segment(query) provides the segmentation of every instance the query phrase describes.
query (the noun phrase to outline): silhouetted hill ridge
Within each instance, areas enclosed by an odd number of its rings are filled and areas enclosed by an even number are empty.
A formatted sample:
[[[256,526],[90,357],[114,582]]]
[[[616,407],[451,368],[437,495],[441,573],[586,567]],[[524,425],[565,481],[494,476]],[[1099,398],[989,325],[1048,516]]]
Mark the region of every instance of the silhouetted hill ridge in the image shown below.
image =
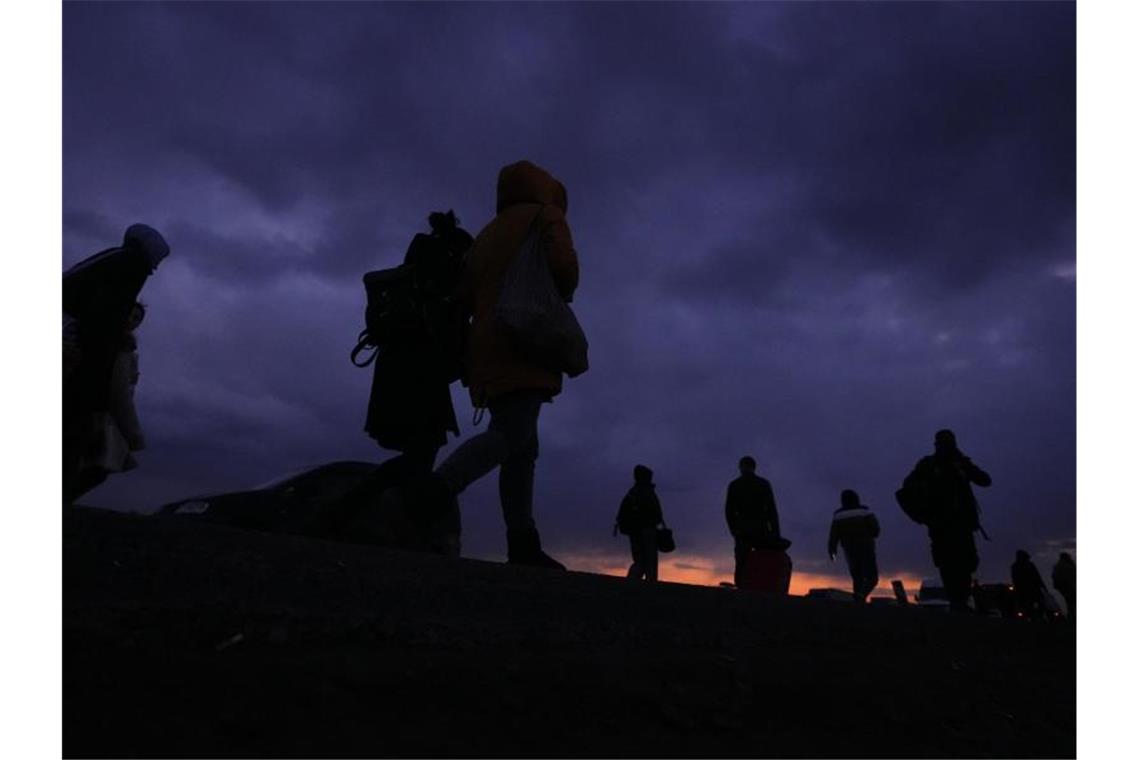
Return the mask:
[[[867,608],[796,598],[769,598],[716,588],[667,584],[648,585],[587,573],[561,573],[474,560],[462,560],[79,508],[64,516],[64,754],[94,756],[1072,756],[1075,752],[1075,637],[1068,627],[946,615],[918,609]]]

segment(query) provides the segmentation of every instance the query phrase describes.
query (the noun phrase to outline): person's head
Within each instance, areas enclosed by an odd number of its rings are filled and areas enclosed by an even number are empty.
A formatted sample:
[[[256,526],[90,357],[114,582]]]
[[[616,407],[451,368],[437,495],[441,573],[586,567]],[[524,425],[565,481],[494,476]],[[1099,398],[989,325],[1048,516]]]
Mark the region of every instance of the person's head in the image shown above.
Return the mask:
[[[1018,549],[1015,556],[1017,562],[1026,562],[1030,561],[1030,556],[1028,552],[1022,549]]]
[[[128,317],[126,328],[128,332],[132,332],[137,329],[144,319],[146,314],[146,308],[144,304],[140,302],[136,302],[132,307]]]
[[[145,224],[137,223],[127,228],[124,235],[123,248],[134,248],[140,250],[144,255],[151,272],[155,270],[159,264],[170,252],[169,246],[161,234],[153,228]]]
[[[649,467],[640,464],[635,466],[633,472],[635,483],[647,485],[652,483],[653,472]]]
[[[848,509],[858,508],[860,505],[860,499],[858,493],[851,489],[846,489],[841,492],[841,506]]]
[[[433,234],[445,241],[448,249],[451,253],[462,254],[469,248],[474,239],[470,234],[459,226],[459,221],[452,209],[445,212],[432,212],[427,219]]]
[[[500,213],[507,207],[520,203],[538,203],[559,207],[565,216],[568,208],[568,198],[565,186],[546,170],[529,161],[521,160],[503,167],[498,174],[496,193],[496,213]]]
[[[946,429],[941,429],[935,434],[934,443],[936,453],[943,454],[951,454],[957,451],[956,437],[952,430]]]
[[[1073,563],[1073,560],[1071,556],[1068,552],[1062,552],[1059,557],[1060,561],[1066,563]]]
[[[750,456],[744,456],[739,461],[738,465],[739,469],[742,474],[750,474],[755,473],[757,465],[755,459]]]

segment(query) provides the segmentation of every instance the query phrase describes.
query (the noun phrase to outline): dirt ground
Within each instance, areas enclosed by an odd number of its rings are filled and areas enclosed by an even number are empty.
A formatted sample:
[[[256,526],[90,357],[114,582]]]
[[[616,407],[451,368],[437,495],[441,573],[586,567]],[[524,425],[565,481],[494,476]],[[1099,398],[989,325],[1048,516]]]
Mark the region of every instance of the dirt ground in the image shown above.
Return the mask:
[[[236,530],[173,518],[148,518],[76,507],[65,514],[63,538],[63,720],[65,757],[1074,757],[1076,748],[1076,647],[1071,626],[953,615],[916,608],[871,608],[799,598],[771,598],[725,589],[668,584],[646,585],[606,576],[554,572]]]

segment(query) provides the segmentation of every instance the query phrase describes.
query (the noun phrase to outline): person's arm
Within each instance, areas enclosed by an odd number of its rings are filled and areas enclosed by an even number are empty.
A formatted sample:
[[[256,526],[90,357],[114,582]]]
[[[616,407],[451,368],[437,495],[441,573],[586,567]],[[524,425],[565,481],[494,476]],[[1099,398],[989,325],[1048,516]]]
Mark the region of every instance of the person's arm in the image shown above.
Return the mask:
[[[992,482],[991,477],[984,471],[978,467],[967,457],[962,455],[961,462],[964,473],[969,481],[981,487],[989,487]]]
[[[546,205],[542,211],[544,224],[543,245],[551,273],[559,292],[567,303],[571,302],[579,281],[579,266],[569,227],[561,210],[554,205]]]
[[[652,512],[654,519],[653,525],[656,526],[664,523],[662,510],[659,499],[655,493],[650,494]]]
[[[880,536],[880,526],[879,522],[873,513],[869,517],[871,538],[876,539]]]
[[[726,522],[729,528],[731,535],[736,536],[737,530],[737,526],[738,510],[734,492],[735,482],[729,484],[726,495],[725,512]]]

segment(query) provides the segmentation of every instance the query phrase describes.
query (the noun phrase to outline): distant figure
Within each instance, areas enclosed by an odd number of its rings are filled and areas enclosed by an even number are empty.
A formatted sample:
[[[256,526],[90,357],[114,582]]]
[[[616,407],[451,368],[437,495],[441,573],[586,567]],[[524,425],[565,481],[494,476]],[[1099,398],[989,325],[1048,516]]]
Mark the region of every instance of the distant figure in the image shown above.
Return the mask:
[[[1044,595],[1049,592],[1039,572],[1028,553],[1023,550],[1017,550],[1015,557],[1015,561],[1011,566],[1011,578],[1017,607],[1026,617],[1031,619],[1041,617],[1045,611]]]
[[[992,479],[958,449],[954,433],[946,428],[935,434],[935,453],[921,459],[904,482],[904,488],[921,507],[921,521],[928,529],[934,563],[938,568],[952,610],[967,610],[973,575],[980,563],[973,533],[981,529],[977,501],[970,484],[988,487]]]
[[[663,513],[652,481],[653,471],[643,465],[637,465],[634,469],[634,484],[623,499],[617,516],[617,529],[629,537],[633,563],[628,570],[627,579],[656,581],[658,577],[658,561],[657,530],[663,523]]]
[[[470,484],[499,467],[499,495],[507,529],[508,563],[566,569],[543,551],[533,516],[534,470],[539,451],[538,419],[542,404],[550,402],[562,389],[562,374],[522,351],[495,318],[495,307],[505,275],[535,223],[539,225],[548,268],[562,297],[569,303],[578,284],[578,261],[566,220],[567,198],[565,187],[548,172],[525,160],[504,167],[498,175],[496,217],[480,232],[467,255],[460,294],[473,317],[470,327],[465,381],[475,408],[490,410],[489,429],[467,440],[444,461],[424,484],[420,504],[431,513],[447,510]]]
[[[877,585],[879,579],[875,543],[881,531],[877,518],[867,507],[860,504],[859,496],[855,491],[848,489],[841,492],[841,508],[834,513],[829,535],[828,546],[829,557],[834,560],[838,546],[842,547],[853,583],[853,592],[857,601],[864,602]]]
[[[138,465],[132,453],[146,446],[134,403],[134,391],[139,378],[137,344],[134,333],[145,317],[145,307],[140,303],[136,303],[124,328],[112,368],[109,386],[107,411],[93,414],[90,420],[90,435],[87,440],[87,446],[80,454],[77,477],[71,484],[67,500],[72,501],[104,482],[109,474],[134,469]]]
[[[69,504],[92,487],[89,464],[91,450],[104,445],[100,440],[107,430],[105,422],[113,404],[121,402],[123,386],[119,382],[113,394],[112,385],[117,379],[115,368],[120,358],[140,292],[147,279],[169,253],[169,246],[158,231],[146,225],[135,224],[126,229],[122,246],[105,250],[86,259],[67,270],[62,280],[64,378],[63,385],[63,501]]]
[[[460,375],[462,339],[466,318],[455,296],[465,254],[474,239],[460,226],[453,211],[429,214],[430,234],[417,233],[411,241],[401,267],[371,272],[364,277],[369,293],[367,326],[358,350],[370,345],[375,348],[372,383],[364,429],[380,447],[401,453],[383,462],[368,478],[322,515],[323,531],[337,533],[357,529],[353,520],[377,505],[380,495],[389,489],[405,487],[430,475],[440,448],[447,443],[447,433],[460,434],[449,387]],[[459,555],[459,518],[457,510],[418,527],[419,537],[428,549],[451,555]]]
[[[726,518],[730,532],[734,539],[735,568],[734,579],[737,586],[741,585],[742,571],[750,553],[755,549],[763,547],[770,548],[775,540],[780,538],[780,530],[773,490],[769,481],[756,475],[756,461],[750,456],[743,456],[739,462],[740,476],[729,484],[726,499]]]
[[[1062,552],[1052,571],[1052,578],[1053,586],[1065,600],[1068,619],[1075,621],[1076,615],[1076,594],[1077,590],[1076,579],[1076,569],[1075,562],[1069,553]]]

